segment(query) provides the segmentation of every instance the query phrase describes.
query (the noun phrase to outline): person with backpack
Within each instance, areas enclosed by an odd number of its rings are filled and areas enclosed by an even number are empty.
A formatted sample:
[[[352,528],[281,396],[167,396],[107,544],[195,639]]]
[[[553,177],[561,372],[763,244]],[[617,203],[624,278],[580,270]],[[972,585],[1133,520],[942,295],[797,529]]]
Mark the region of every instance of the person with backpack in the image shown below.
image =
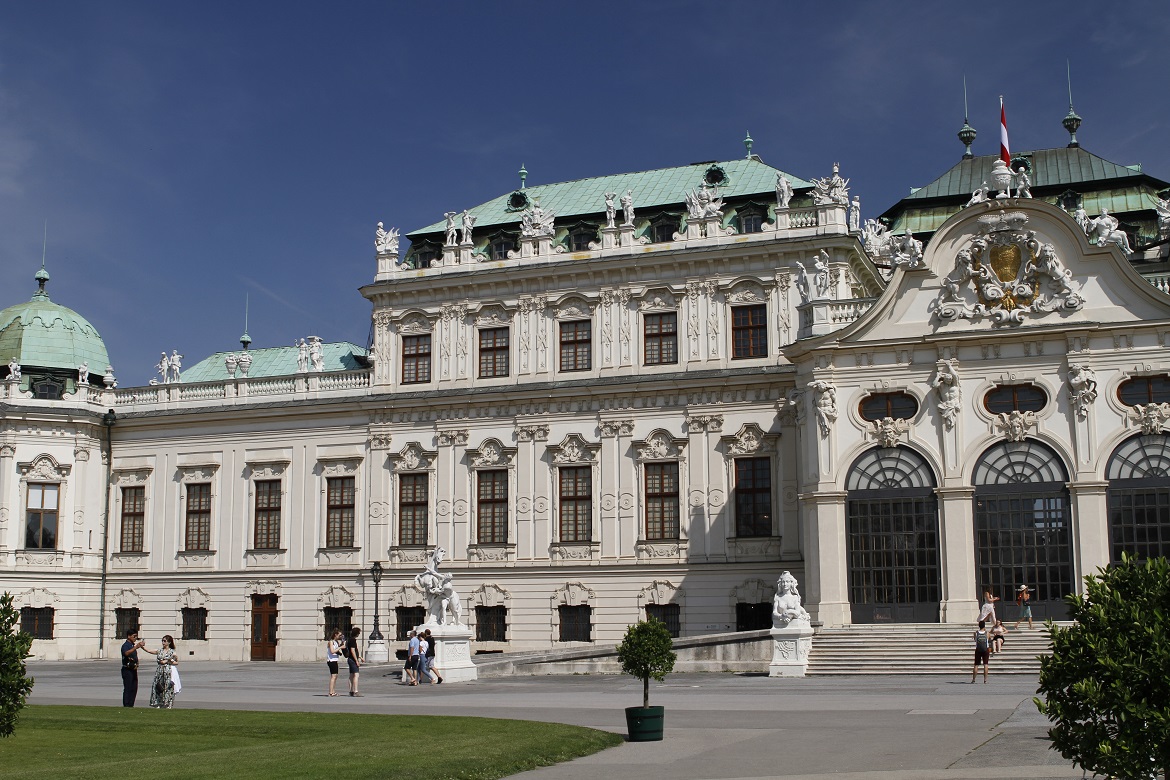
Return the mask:
[[[974,634],[975,647],[971,683],[975,683],[978,668],[981,663],[983,667],[984,684],[988,683],[988,666],[989,660],[991,639],[986,627],[986,621],[980,620],[978,625],[978,629]]]
[[[424,636],[427,646],[425,652],[425,665],[427,674],[433,677],[436,684],[441,684],[444,678],[440,675],[441,670],[434,666],[435,652],[435,647],[436,643],[432,637],[430,630],[426,629],[424,632]]]

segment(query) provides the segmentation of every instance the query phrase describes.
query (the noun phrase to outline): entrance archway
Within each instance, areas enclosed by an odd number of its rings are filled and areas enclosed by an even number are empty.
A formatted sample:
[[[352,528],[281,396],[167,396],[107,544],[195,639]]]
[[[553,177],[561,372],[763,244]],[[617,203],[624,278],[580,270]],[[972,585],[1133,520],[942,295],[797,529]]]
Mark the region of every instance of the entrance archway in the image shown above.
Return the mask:
[[[901,622],[938,622],[940,618],[939,522],[934,473],[923,457],[909,447],[899,447],[869,449],[855,461],[847,477],[846,542],[851,620],[856,623]]]
[[[1038,619],[1067,619],[1067,608],[1062,599],[1075,590],[1070,503],[1067,472],[1055,452],[1041,442],[1026,440],[1022,442],[1002,442],[985,451],[974,468],[974,524],[977,587],[980,594],[987,589],[1007,603],[1014,600],[1019,585],[1028,585],[1032,590],[1033,616]],[[1001,620],[1013,613],[1002,609],[999,613]]]
[[[1163,434],[1134,436],[1122,442],[1112,453],[1106,469],[1106,477],[1109,481],[1108,502],[1111,562],[1120,562],[1123,552],[1141,559],[1170,555],[1170,436]]]

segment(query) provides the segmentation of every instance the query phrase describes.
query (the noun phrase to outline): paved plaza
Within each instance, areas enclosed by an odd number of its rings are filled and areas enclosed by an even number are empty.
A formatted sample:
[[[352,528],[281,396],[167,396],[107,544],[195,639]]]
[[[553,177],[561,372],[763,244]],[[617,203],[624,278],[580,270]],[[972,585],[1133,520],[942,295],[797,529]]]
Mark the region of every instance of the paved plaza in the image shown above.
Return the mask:
[[[651,687],[651,703],[666,706],[666,736],[662,743],[628,743],[590,757],[516,776],[534,780],[582,778],[698,780],[708,778],[834,778],[852,780],[898,778],[978,779],[1081,778],[1082,773],[1050,750],[1044,736],[1046,724],[1031,702],[1036,680],[1025,677],[992,677],[990,683],[969,684],[967,676],[774,679],[761,676],[722,674],[679,674]],[[182,665],[183,689],[175,706],[193,708],[457,715],[554,721],[625,733],[623,707],[640,704],[641,684],[630,677],[586,675],[506,678],[414,688],[398,685],[396,667],[370,668],[361,675],[362,698],[326,697],[325,664],[190,662]],[[29,667],[36,680],[31,703],[119,706],[121,691],[118,667],[114,661],[35,662]],[[147,704],[149,674],[144,664],[138,706]],[[346,691],[345,674],[339,678],[338,691]]]

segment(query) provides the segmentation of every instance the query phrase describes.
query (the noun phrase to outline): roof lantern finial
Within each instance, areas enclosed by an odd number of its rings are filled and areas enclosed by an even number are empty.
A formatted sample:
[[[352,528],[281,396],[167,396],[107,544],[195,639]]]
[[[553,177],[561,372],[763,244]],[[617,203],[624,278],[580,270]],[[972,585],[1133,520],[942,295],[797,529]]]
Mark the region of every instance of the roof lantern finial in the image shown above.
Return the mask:
[[[527,172],[522,162],[522,165],[518,173],[519,173],[521,182],[520,189],[523,190],[526,188],[526,184]]]
[[[975,129],[971,127],[968,121],[967,92],[965,74],[963,80],[964,104],[964,122],[957,134],[959,139],[965,146],[965,150],[962,157],[964,159],[973,159],[974,156],[972,151],[971,146],[976,137],[977,133]]]
[[[250,344],[252,341],[248,333],[248,320],[249,300],[249,296],[246,292],[245,315],[245,325],[244,332],[239,339],[242,347],[245,351],[249,349]]]
[[[44,224],[44,231],[41,268],[36,273],[34,278],[38,285],[38,290],[34,295],[34,299],[38,298],[49,299],[45,289],[45,284],[51,278],[45,267],[45,263],[47,250],[47,218]]]
[[[746,149],[746,158],[750,159],[753,155],[752,151],[754,142],[750,135],[750,131],[748,131],[745,136],[743,143]]]
[[[1062,120],[1062,124],[1070,135],[1070,141],[1067,148],[1079,148],[1079,143],[1076,137],[1076,133],[1082,122],[1081,117],[1074,112],[1071,88],[1071,67],[1068,60],[1066,60],[1066,72],[1068,83],[1069,98],[1070,102],[1068,115]]]

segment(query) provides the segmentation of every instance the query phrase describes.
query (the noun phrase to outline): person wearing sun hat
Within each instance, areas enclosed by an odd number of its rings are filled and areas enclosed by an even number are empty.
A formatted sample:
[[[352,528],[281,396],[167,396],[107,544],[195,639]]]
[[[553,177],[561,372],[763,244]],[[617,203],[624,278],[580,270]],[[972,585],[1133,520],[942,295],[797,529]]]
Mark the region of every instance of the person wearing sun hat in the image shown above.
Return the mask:
[[[1017,595],[1016,602],[1020,609],[1018,619],[1013,629],[1018,628],[1021,622],[1026,619],[1028,621],[1029,629],[1033,629],[1033,620],[1030,603],[1030,594],[1031,590],[1025,583],[1017,588]]]

